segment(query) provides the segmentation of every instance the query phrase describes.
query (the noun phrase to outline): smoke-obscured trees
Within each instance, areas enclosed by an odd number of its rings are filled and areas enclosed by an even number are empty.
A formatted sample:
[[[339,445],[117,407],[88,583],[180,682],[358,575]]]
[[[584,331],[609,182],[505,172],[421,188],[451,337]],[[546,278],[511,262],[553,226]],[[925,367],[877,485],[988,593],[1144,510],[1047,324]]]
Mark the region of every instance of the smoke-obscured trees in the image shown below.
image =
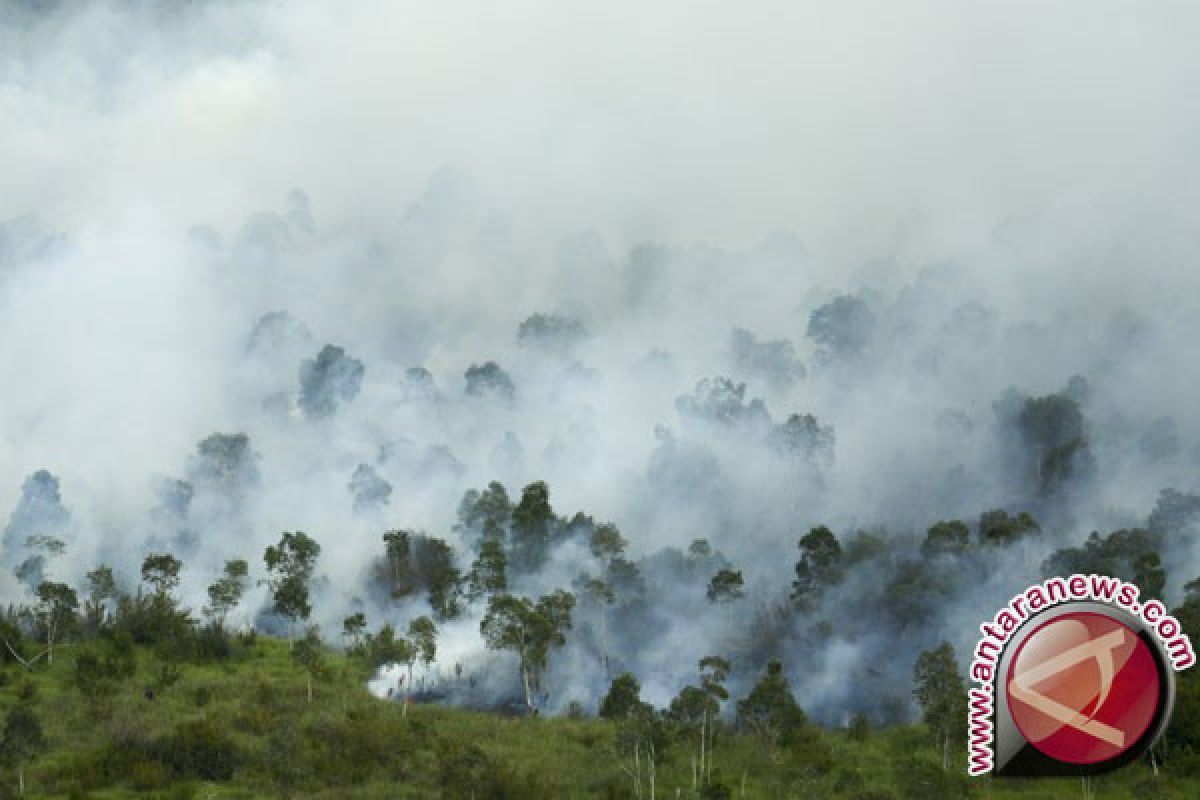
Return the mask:
[[[353,496],[353,509],[355,513],[363,513],[381,508],[388,505],[393,488],[391,484],[380,476],[373,466],[361,462],[356,468],[349,482],[347,487]]]
[[[309,586],[321,548],[319,544],[303,532],[284,532],[278,544],[267,547],[264,553],[264,561],[268,574],[267,584],[270,589],[274,611],[288,620],[289,643],[293,637],[294,624],[298,621],[308,619],[312,612]]]
[[[536,348],[548,353],[563,355],[570,353],[575,347],[587,337],[587,330],[576,318],[558,314],[535,313],[519,325],[517,340],[521,347]]]
[[[462,575],[457,565],[453,548],[443,540],[412,531],[394,530],[384,533],[385,556],[374,564],[373,575],[375,581],[387,587],[390,598],[401,599],[422,591],[426,592],[428,601],[440,620],[454,618],[461,610]]]
[[[40,553],[26,551],[28,541],[39,541],[38,537],[46,537],[60,541],[71,519],[70,513],[63,507],[59,479],[45,469],[35,472],[27,477],[21,486],[21,495],[5,529],[0,550],[4,562],[11,568],[16,567],[28,559],[36,559]],[[32,588],[42,579],[41,567],[29,570]]]
[[[306,359],[299,368],[300,395],[298,404],[308,418],[328,417],[334,414],[340,404],[350,402],[359,394],[365,370],[362,362],[346,354],[343,348],[327,343],[314,359]]]
[[[223,630],[228,615],[240,603],[245,590],[248,577],[248,563],[241,558],[226,561],[222,576],[206,589],[210,604],[203,610],[218,630]]]
[[[799,540],[800,558],[795,567],[795,579],[792,584],[791,600],[800,610],[810,610],[814,608],[825,591],[839,582],[842,576],[842,549],[835,535],[824,525],[811,530]]]
[[[772,661],[767,666],[766,672],[754,686],[747,696],[736,704],[739,722],[761,737],[771,747],[785,745],[802,731],[808,719],[796,701],[780,662]]]
[[[952,647],[947,641],[935,648],[921,652],[914,666],[914,695],[922,712],[923,720],[934,735],[941,757],[943,770],[948,767],[949,755],[952,743],[961,743],[966,741],[967,702],[966,688]]]
[[[543,690],[543,678],[551,651],[565,644],[565,634],[571,627],[572,610],[575,604],[574,595],[562,590],[557,590],[533,602],[527,598],[508,594],[499,594],[492,597],[479,627],[488,647],[497,650],[509,650],[517,656],[526,706],[535,713]]]
[[[733,623],[734,604],[744,597],[744,579],[741,570],[734,570],[725,568],[718,571],[710,580],[706,592],[706,596],[711,603],[725,605],[728,613],[728,621],[731,627]]]
[[[818,357],[825,362],[851,360],[861,357],[873,339],[877,325],[877,318],[865,300],[855,296],[842,295],[812,311],[805,334],[818,345]]]
[[[806,374],[805,368],[796,355],[794,345],[785,339],[759,341],[749,330],[734,327],[730,339],[730,351],[733,364],[740,376],[761,380],[777,390],[786,389]]]
[[[509,404],[513,401],[515,393],[515,386],[509,374],[493,361],[488,361],[481,365],[474,364],[465,371],[464,376],[466,383],[465,392],[468,396],[484,398],[494,398]]]

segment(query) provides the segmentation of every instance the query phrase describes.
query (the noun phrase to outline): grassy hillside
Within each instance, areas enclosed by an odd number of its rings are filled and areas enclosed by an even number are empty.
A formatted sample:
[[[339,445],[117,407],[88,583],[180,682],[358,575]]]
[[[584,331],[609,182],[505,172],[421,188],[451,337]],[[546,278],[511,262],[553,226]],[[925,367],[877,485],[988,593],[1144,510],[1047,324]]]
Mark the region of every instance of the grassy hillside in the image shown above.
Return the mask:
[[[113,646],[101,640],[58,650],[53,663],[31,673],[11,663],[0,672],[0,715],[21,703],[33,709],[43,728],[46,748],[25,767],[27,797],[114,798],[254,798],[259,797],[376,798],[619,798],[637,796],[632,772],[640,766],[642,798],[650,798],[650,778],[644,750],[636,761],[618,724],[602,719],[514,718],[431,706],[410,706],[377,700],[364,689],[364,668],[340,653],[326,652],[309,702],[306,672],[295,661],[286,642],[259,637],[237,641],[229,658],[218,663],[171,664],[147,648],[135,648],[133,674],[98,687],[87,680],[88,657],[113,658]],[[1085,788],[1079,781],[1016,783],[966,780],[960,758],[944,773],[927,732],[918,726],[883,730],[823,731],[814,728],[785,746],[773,746],[754,735],[723,732],[717,736],[710,787],[692,790],[695,743],[688,737],[662,741],[655,776],[655,797],[809,798],[813,797],[882,798],[1003,797],[1040,798],[1083,797]],[[1200,778],[1185,777],[1194,770],[1181,761],[1167,764],[1156,779],[1147,765],[1092,782],[1094,797],[1200,797]],[[1,775],[0,796],[15,796],[17,777],[10,765]]]

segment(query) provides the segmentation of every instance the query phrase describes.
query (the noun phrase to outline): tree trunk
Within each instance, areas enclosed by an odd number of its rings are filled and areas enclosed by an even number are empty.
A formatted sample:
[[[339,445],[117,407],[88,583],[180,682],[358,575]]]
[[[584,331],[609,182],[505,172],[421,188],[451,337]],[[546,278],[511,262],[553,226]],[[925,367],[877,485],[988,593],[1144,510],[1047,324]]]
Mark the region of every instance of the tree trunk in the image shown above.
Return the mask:
[[[602,601],[601,608],[601,645],[605,679],[609,680],[609,659],[607,647],[607,606]]]
[[[647,768],[650,793],[650,800],[656,800],[656,777],[655,754],[653,744],[649,742],[648,747],[648,755]]]
[[[703,781],[705,772],[705,750],[706,738],[707,716],[707,711],[705,710],[702,716],[702,724],[700,734],[700,774]]]
[[[536,705],[533,698],[530,680],[529,670],[526,665],[522,665],[521,670],[522,680],[526,703],[530,711],[536,711]]]
[[[313,690],[312,677],[311,673],[306,673],[307,693],[307,700],[310,706],[313,701]]]
[[[24,798],[25,790],[25,786],[23,764],[18,763],[18,772],[19,796]]]

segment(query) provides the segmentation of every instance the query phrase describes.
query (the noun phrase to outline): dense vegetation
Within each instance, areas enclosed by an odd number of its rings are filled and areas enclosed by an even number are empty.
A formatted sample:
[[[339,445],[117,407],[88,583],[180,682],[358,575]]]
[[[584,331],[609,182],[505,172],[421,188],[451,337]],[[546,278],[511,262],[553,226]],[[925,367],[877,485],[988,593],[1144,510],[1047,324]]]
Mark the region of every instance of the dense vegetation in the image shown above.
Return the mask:
[[[440,621],[459,613],[460,605],[488,598],[479,629],[488,646],[515,655],[524,702],[499,713],[450,708],[432,701],[454,696],[473,676],[440,677],[429,671],[437,656],[438,624],[431,616],[415,616],[401,633],[389,623],[372,632],[362,611],[343,620],[343,648],[330,649],[307,621],[312,614],[310,587],[322,546],[304,533],[285,532],[262,556],[274,615],[286,621],[287,639],[227,629],[227,617],[241,604],[251,571],[245,560],[230,560],[211,585],[199,620],[176,597],[182,561],[168,553],[149,553],[142,562],[140,585],[131,593],[120,589],[107,565],[91,570],[81,591],[46,579],[37,585],[35,604],[9,607],[0,620],[0,736],[4,770],[0,796],[605,798],[841,797],[865,799],[986,796],[1057,797],[1080,790],[1086,796],[1193,797],[1200,788],[1200,679],[1184,674],[1176,717],[1167,736],[1144,763],[1111,777],[1079,783],[968,781],[964,774],[965,689],[954,649],[948,642],[922,652],[911,667],[911,688],[923,724],[877,727],[862,713],[840,726],[820,726],[807,715],[780,662],[771,659],[736,696],[729,688],[730,675],[747,661],[707,655],[696,666],[695,679],[661,709],[643,701],[638,676],[623,671],[593,704],[573,701],[558,718],[538,714],[547,662],[571,633],[575,595],[561,588],[535,599],[507,593],[506,547],[487,557],[486,537],[469,575],[448,571],[445,545],[394,530],[385,535],[378,577],[399,594],[424,586]],[[1147,531],[1096,537],[1083,548],[1058,551],[1047,564],[1134,574],[1147,588],[1161,587],[1162,569]],[[801,538],[792,594],[799,614],[817,614],[822,591],[841,582],[855,566],[830,530],[818,527]],[[950,552],[963,559],[983,545],[972,545],[963,522],[934,525],[921,546],[930,564]],[[980,538],[1002,542],[1037,529],[1030,517],[985,513]],[[741,573],[721,566],[706,584],[710,602],[732,606],[740,597]],[[589,527],[591,550],[612,569],[624,545],[614,526]],[[546,487],[535,483],[512,515],[535,528]],[[1200,624],[1200,582],[1192,582],[1177,614],[1189,630]],[[405,666],[383,700],[365,688],[380,667]],[[485,494],[468,493],[463,512],[503,507]],[[583,579],[582,591],[611,597],[605,577]]]
[[[861,718],[844,729],[824,730],[809,723],[766,674],[752,695],[738,700],[738,719],[720,723],[707,741],[702,776],[699,772],[699,730],[677,706],[658,716],[634,707],[637,681],[617,682],[602,706],[607,716],[515,717],[419,704],[409,708],[373,697],[362,685],[367,672],[363,659],[323,650],[309,699],[306,670],[286,641],[260,636],[231,636],[222,652],[178,658],[159,645],[122,645],[116,636],[68,647],[31,672],[11,662],[0,670],[5,762],[0,796],[16,796],[18,767],[22,768],[28,797],[116,798],[125,797],[200,798],[302,797],[349,798],[646,798],[653,797],[750,798],[838,797],[865,800],[972,797],[1080,798],[1088,788],[1099,798],[1192,798],[1200,789],[1193,758],[1168,757],[1156,776],[1147,762],[1082,786],[1079,781],[1013,782],[966,779],[958,752],[945,770],[932,729],[921,725],[874,729]]]

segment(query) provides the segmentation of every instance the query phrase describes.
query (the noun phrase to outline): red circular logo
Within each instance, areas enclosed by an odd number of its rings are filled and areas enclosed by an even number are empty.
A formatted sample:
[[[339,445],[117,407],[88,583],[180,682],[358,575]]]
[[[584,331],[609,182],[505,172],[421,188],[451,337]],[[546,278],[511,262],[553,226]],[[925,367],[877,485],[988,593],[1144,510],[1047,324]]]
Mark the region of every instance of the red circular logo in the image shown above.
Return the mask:
[[[1074,764],[1094,764],[1115,758],[1134,746],[1153,722],[1162,689],[1156,661],[1148,646],[1134,631],[1116,619],[1097,612],[1073,612],[1056,617],[1032,632],[1021,644],[1009,668],[1006,685],[1011,718],[1029,743],[1051,759]]]

